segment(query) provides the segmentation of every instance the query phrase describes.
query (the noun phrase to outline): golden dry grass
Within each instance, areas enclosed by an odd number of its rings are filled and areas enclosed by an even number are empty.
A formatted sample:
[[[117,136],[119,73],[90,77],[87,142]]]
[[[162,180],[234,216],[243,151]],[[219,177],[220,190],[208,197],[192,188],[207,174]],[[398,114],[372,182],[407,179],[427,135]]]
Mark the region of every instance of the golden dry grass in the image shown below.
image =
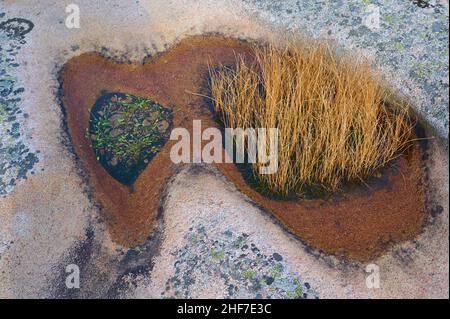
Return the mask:
[[[241,56],[236,56],[236,65],[231,68],[223,66],[210,70],[211,82],[211,95],[216,110],[226,127],[237,128],[279,128],[278,156],[279,168],[275,175],[258,175],[258,164],[252,164],[254,175],[269,191],[284,196],[294,193],[301,194],[306,186],[321,187],[334,192],[345,181],[363,181],[404,151],[411,144],[412,126],[405,103],[396,102],[389,92],[379,84],[367,61],[353,56],[338,58],[327,44],[314,44],[291,41],[283,47],[269,46],[254,46],[254,60],[251,64]]]

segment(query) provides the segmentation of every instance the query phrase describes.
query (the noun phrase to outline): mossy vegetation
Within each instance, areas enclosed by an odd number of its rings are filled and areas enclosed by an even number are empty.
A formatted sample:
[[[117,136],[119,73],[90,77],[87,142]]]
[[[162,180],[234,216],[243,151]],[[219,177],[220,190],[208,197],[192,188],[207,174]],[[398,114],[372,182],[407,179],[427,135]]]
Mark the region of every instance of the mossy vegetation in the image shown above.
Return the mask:
[[[120,93],[106,93],[98,100],[92,109],[90,123],[87,134],[91,141],[92,146],[98,160],[113,177],[125,184],[131,184],[150,160],[154,157],[169,137],[171,125],[171,111],[152,100]]]
[[[220,261],[224,259],[225,257],[225,252],[221,250],[222,251],[217,251],[215,250],[211,252],[211,256],[213,260],[218,261]]]

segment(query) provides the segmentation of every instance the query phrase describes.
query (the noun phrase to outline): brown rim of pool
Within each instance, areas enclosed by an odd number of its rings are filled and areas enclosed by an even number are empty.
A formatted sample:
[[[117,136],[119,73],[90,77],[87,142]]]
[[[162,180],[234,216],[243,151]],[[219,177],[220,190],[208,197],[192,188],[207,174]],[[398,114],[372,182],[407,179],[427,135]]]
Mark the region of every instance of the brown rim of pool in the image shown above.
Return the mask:
[[[144,242],[153,231],[153,224],[160,208],[165,186],[181,165],[172,163],[169,156],[171,147],[176,142],[163,137],[168,127],[183,127],[192,133],[193,119],[201,120],[203,128],[220,126],[211,112],[209,101],[200,94],[190,92],[206,93],[208,71],[211,66],[234,64],[236,53],[252,59],[250,44],[236,40],[219,37],[192,37],[182,41],[164,53],[142,64],[121,64],[95,53],[87,53],[72,58],[65,64],[62,74],[62,102],[66,114],[67,128],[72,140],[74,149],[89,177],[89,181],[95,200],[100,204],[113,240],[124,246],[134,246]],[[416,142],[408,151],[381,170],[379,175],[358,186],[324,198],[280,200],[264,196],[253,188],[234,164],[214,164],[223,175],[254,202],[278,219],[288,230],[296,235],[306,244],[326,253],[350,260],[366,261],[377,257],[392,244],[413,238],[421,231],[426,219],[422,150],[420,143]],[[106,92],[140,99],[159,105],[164,114],[170,114],[165,124],[155,131],[160,138],[157,150],[141,157],[148,161],[135,172],[135,177],[125,182],[112,175],[100,160],[92,145],[95,134],[88,134],[93,107]],[[117,165],[117,158],[109,157],[106,161]],[[143,113],[144,118],[154,118],[152,112]]]

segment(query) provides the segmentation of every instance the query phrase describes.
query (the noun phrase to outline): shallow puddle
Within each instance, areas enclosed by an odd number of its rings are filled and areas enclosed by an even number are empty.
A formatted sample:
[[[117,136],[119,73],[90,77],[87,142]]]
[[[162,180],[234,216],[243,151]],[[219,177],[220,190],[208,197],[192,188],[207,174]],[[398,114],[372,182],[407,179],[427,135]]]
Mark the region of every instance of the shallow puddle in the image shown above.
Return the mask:
[[[92,107],[88,133],[94,151],[98,160],[110,175],[123,184],[131,186],[142,171],[168,140],[172,124],[172,118],[171,111],[152,100],[120,93],[104,93]]]
[[[91,139],[86,132],[89,125],[92,107],[105,91],[122,93],[156,101],[172,111],[172,127],[185,127],[191,134],[193,120],[201,120],[203,128],[218,126],[211,113],[206,99],[197,93],[205,94],[208,65],[233,64],[237,53],[251,59],[251,50],[248,44],[234,40],[217,37],[195,37],[184,40],[167,52],[143,64],[118,64],[95,53],[83,54],[70,60],[64,67],[62,79],[63,99],[68,129],[76,152],[89,176],[90,183],[96,200],[101,204],[113,239],[122,245],[133,246],[144,242],[152,231],[153,223],[158,213],[166,184],[179,168],[179,164],[173,164],[169,156],[171,147],[175,141],[168,141],[158,150],[129,188],[111,175],[99,161],[91,145]],[[305,243],[325,252],[345,258],[364,261],[377,257],[392,243],[413,238],[421,230],[425,217],[420,145],[415,145],[407,156],[401,157],[384,171],[379,183],[357,187],[344,194],[333,196],[328,199],[301,199],[285,201],[264,197],[247,184],[237,167],[233,164],[215,164],[221,172],[252,200],[272,214]]]

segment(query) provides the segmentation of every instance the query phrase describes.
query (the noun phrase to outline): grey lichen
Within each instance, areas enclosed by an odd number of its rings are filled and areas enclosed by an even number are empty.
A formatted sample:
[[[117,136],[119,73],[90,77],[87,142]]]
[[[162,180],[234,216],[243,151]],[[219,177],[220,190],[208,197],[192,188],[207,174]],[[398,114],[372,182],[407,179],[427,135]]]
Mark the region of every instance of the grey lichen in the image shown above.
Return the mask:
[[[161,293],[163,297],[191,298],[206,285],[225,287],[225,298],[317,298],[317,293],[311,288],[310,284],[301,280],[300,276],[290,271],[284,262],[281,254],[274,252],[267,254],[263,253],[252,240],[251,235],[243,233],[238,235],[229,229],[219,235],[215,234],[214,238],[210,237],[207,226],[200,225],[194,227],[184,236],[185,245],[171,253],[175,257],[174,274],[166,281],[166,290]]]
[[[21,125],[26,119],[29,116],[20,109],[21,96],[25,89],[21,87],[14,75],[15,68],[19,67],[19,63],[16,62],[16,57],[20,49],[25,43],[25,34],[29,32],[33,28],[33,24],[29,21],[24,19],[11,19],[0,22],[0,194],[5,194],[13,190],[17,180],[25,179],[28,173],[38,161],[38,156],[27,147],[21,137],[20,129]],[[0,12],[0,19],[4,18],[5,14]]]

